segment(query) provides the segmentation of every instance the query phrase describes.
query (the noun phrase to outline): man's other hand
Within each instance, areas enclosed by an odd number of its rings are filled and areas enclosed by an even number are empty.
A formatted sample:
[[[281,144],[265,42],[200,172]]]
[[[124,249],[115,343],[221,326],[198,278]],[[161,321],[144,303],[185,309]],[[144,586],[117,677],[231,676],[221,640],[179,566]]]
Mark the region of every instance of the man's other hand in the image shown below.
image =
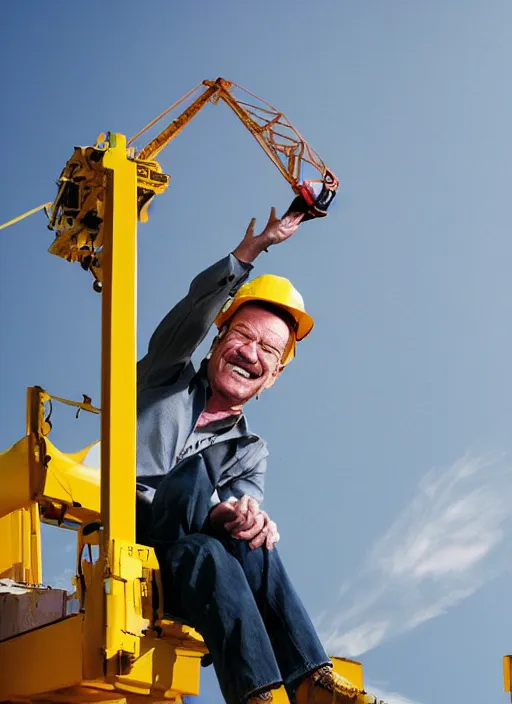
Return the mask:
[[[213,526],[223,526],[234,538],[248,541],[251,549],[255,549],[265,545],[271,551],[280,538],[275,521],[271,520],[266,512],[261,510],[257,502],[252,498],[246,495],[239,500],[223,502],[210,511],[210,520]]]
[[[238,259],[246,263],[251,263],[264,251],[270,246],[283,242],[290,238],[297,230],[304,216],[304,213],[290,213],[279,219],[276,215],[276,209],[272,207],[268,221],[263,231],[258,235],[254,235],[256,219],[254,217],[250,222],[245,235],[243,239],[233,253]]]

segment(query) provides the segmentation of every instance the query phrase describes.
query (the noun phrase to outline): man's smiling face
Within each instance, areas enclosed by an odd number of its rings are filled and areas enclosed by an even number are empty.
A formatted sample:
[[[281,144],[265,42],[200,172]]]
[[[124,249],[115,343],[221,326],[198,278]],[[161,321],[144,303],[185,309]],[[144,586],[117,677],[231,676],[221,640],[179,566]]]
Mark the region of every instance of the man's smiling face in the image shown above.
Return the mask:
[[[238,310],[231,320],[227,329],[219,340],[214,345],[208,365],[208,373],[212,394],[222,400],[226,407],[235,408],[241,406],[258,393],[272,385],[280,372],[282,358],[288,344],[291,332],[286,322],[277,315],[255,304],[249,303]]]

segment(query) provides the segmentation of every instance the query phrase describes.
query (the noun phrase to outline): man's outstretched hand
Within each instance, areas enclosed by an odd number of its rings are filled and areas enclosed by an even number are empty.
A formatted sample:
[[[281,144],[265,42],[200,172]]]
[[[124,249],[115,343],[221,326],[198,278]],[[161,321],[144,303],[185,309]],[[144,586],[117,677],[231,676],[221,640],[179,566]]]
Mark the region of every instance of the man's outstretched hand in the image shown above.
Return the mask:
[[[251,549],[255,549],[265,545],[271,551],[280,538],[275,521],[271,520],[266,512],[261,510],[257,502],[246,494],[240,500],[223,502],[214,507],[210,513],[210,521],[214,527],[222,527],[235,538],[248,541]]]
[[[290,213],[279,219],[276,215],[276,209],[272,206],[268,222],[263,231],[258,235],[254,235],[256,219],[254,217],[250,222],[245,235],[243,239],[233,253],[239,260],[247,263],[251,263],[264,251],[270,246],[283,242],[290,238],[297,230],[304,216],[304,213]]]

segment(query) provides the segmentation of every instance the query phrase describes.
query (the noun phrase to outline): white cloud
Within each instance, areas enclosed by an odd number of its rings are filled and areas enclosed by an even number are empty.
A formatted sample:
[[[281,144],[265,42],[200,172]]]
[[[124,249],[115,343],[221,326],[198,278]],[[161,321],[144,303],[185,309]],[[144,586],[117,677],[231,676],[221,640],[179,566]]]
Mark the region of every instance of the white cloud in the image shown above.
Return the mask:
[[[71,593],[74,589],[72,582],[75,575],[75,570],[71,568],[65,568],[62,572],[56,575],[51,581],[51,585],[55,588],[59,589],[63,589]]]
[[[352,580],[341,585],[335,607],[325,610],[316,622],[326,648],[333,654],[356,657],[389,639],[442,614],[508,568],[505,536],[511,527],[512,509],[512,461],[508,455],[476,455],[466,454],[449,467],[430,471],[422,480],[411,503],[382,537],[376,541],[367,558]]]
[[[394,692],[389,692],[384,690],[380,687],[369,684],[366,688],[368,692],[370,692],[377,697],[378,700],[380,700],[386,704],[420,704],[420,702],[408,698],[398,693]]]

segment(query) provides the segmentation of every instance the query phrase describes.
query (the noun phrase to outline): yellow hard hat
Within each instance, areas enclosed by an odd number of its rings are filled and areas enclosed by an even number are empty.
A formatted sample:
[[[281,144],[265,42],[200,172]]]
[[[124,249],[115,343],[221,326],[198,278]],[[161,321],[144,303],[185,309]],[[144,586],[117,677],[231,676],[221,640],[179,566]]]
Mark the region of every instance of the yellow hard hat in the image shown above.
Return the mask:
[[[228,300],[217,317],[215,322],[218,328],[222,328],[241,306],[252,301],[263,301],[274,305],[287,311],[296,322],[296,328],[292,337],[292,343],[286,351],[283,360],[283,364],[287,364],[295,357],[295,340],[299,341],[305,338],[311,331],[314,325],[314,319],[306,312],[303,298],[288,279],[270,274],[266,274],[256,278],[240,287],[234,297]]]

